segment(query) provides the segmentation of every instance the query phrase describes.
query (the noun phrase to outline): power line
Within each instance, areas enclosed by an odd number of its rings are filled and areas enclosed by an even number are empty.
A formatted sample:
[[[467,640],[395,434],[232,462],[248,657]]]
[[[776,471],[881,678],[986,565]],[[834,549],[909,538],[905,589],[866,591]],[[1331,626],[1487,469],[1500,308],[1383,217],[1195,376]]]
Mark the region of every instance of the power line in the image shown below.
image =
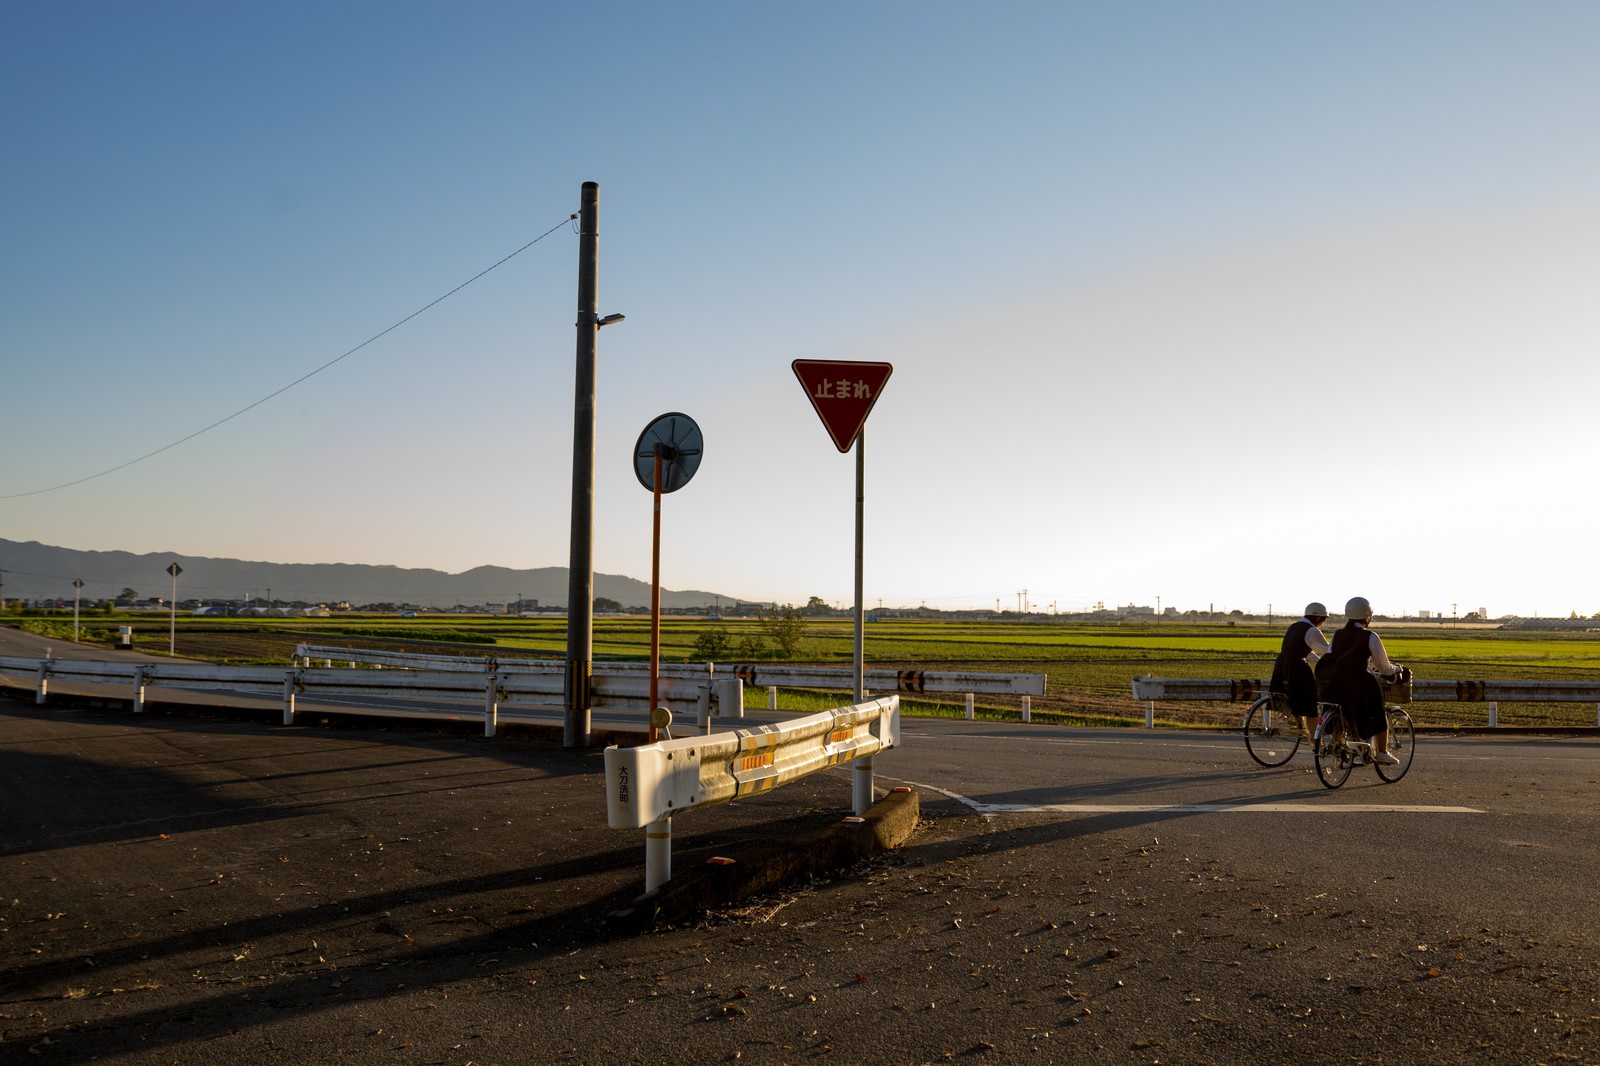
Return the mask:
[[[131,467],[190,441],[243,415],[317,375],[382,338],[467,287],[564,226],[578,217],[575,213],[444,294],[335,358],[248,405],[179,439],[132,459],[99,472],[49,487],[23,492],[0,495],[0,500],[21,498],[50,493],[88,482]]]

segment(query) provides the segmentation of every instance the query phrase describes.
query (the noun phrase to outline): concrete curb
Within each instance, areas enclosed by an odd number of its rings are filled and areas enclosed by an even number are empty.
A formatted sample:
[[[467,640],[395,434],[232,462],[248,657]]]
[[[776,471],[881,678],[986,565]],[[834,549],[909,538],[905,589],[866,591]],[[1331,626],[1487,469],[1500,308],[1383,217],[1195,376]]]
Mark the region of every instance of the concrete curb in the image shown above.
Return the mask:
[[[860,818],[848,817],[799,838],[770,843],[747,854],[725,857],[733,861],[712,861],[677,873],[663,886],[608,914],[607,926],[618,932],[640,932],[659,924],[678,924],[691,920],[707,909],[735,904],[754,896],[845,868],[898,847],[914,833],[921,810],[917,792],[903,786],[892,791]]]

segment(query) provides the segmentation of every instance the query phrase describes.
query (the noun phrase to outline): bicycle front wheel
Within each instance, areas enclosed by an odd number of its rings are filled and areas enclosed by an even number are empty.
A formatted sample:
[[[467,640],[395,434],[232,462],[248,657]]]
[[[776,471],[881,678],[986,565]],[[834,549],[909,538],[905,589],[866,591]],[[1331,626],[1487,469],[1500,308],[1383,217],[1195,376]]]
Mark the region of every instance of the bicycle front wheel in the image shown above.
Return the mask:
[[[1398,764],[1391,766],[1375,762],[1375,769],[1382,779],[1390,783],[1399,781],[1409,771],[1414,755],[1414,730],[1412,720],[1407,712],[1400,707],[1390,706],[1385,709],[1388,727],[1388,751],[1399,760]]]
[[[1292,714],[1283,713],[1273,716],[1273,698],[1267,694],[1254,702],[1245,716],[1243,730],[1247,749],[1254,760],[1263,767],[1278,767],[1289,761],[1297,751],[1300,741],[1300,730]]]
[[[1346,742],[1346,734],[1342,724],[1336,716],[1332,721],[1326,721],[1314,753],[1317,774],[1324,786],[1331,789],[1342,787],[1352,771],[1355,755]]]

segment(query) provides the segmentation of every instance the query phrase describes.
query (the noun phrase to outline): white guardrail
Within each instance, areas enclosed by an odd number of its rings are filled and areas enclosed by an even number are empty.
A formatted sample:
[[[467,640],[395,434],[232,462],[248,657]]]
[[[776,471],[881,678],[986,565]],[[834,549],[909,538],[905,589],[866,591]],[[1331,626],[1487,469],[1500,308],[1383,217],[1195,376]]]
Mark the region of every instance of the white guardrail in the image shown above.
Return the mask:
[[[501,705],[556,712],[564,709],[564,662],[546,659],[458,656],[304,644],[297,646],[294,667],[0,657],[0,672],[34,677],[37,704],[46,704],[51,679],[128,685],[134,712],[142,714],[149,686],[202,691],[224,690],[281,697],[284,724],[294,723],[297,698],[369,697],[407,702],[405,713],[455,717],[451,711],[427,707],[428,700],[482,701],[485,736],[494,736]],[[744,685],[767,686],[769,707],[775,710],[778,686],[852,692],[856,681],[851,667],[806,667],[771,664],[662,663],[659,668],[658,701],[679,717],[693,712],[698,728],[709,730],[712,717],[735,719],[744,717]],[[975,718],[974,693],[1020,695],[1022,721],[1030,721],[1031,696],[1045,694],[1045,674],[998,674],[949,671],[866,669],[863,686],[869,692],[966,693],[966,718]],[[601,710],[649,711],[649,663],[599,663],[593,670],[592,705]]]
[[[1488,726],[1498,728],[1498,703],[1596,703],[1598,725],[1600,725],[1600,682],[1520,680],[1412,680],[1412,702],[1461,702],[1484,703],[1488,704]],[[1251,702],[1270,691],[1267,680],[1236,679],[1135,677],[1132,682],[1134,699],[1146,702],[1146,726],[1153,726],[1154,702],[1163,700]]]
[[[604,753],[609,827],[614,829],[646,829],[646,891],[652,891],[671,878],[671,818],[676,814],[763,792],[844,761],[854,760],[853,804],[855,816],[864,815],[872,802],[872,754],[899,745],[899,695],[893,695],[808,716],[785,724],[662,741],[638,747],[607,747]]]
[[[479,661],[472,668],[363,670],[327,667],[281,667],[0,657],[0,672],[34,677],[37,704],[46,704],[51,679],[130,685],[134,713],[143,713],[148,686],[201,691],[225,690],[282,697],[284,725],[293,725],[297,698],[372,697],[419,703],[411,712],[450,717],[452,712],[426,707],[425,700],[483,700],[485,736],[495,736],[500,705],[513,704],[548,710],[562,710],[563,677],[560,672],[522,670],[502,664],[487,672]],[[694,711],[699,725],[707,727],[711,716],[743,717],[743,683],[736,678],[719,679],[664,676],[659,679],[657,700],[678,712]],[[595,708],[649,711],[650,684],[647,670],[595,674],[592,695]]]
[[[965,719],[975,719],[975,693],[1017,695],[1021,698],[1020,716],[1024,723],[1031,721],[1031,696],[1045,694],[1047,675],[1040,673],[1006,674],[965,672],[876,669],[863,670],[863,693],[891,691],[906,694],[941,693],[965,693]],[[854,691],[854,673],[850,668],[788,666],[781,664],[738,664],[721,668],[750,685],[767,687],[769,709],[775,709],[778,687]]]
[[[966,697],[966,719],[975,718],[975,693],[1021,696],[1021,721],[1031,720],[1031,697],[1045,695],[1047,675],[1040,673],[1011,674],[866,668],[863,672],[863,686],[867,692],[927,693],[963,693]],[[853,692],[855,683],[852,667],[810,667],[768,663],[708,664],[661,663],[659,676],[704,679],[734,677],[748,685],[767,688],[769,709],[776,710],[776,691],[781,687]],[[302,644],[297,647],[297,662],[336,661],[377,667],[446,669],[462,671],[513,670],[562,675],[565,662],[549,660],[445,656]],[[648,671],[648,663],[600,663],[593,667],[596,678],[605,674],[629,675]]]

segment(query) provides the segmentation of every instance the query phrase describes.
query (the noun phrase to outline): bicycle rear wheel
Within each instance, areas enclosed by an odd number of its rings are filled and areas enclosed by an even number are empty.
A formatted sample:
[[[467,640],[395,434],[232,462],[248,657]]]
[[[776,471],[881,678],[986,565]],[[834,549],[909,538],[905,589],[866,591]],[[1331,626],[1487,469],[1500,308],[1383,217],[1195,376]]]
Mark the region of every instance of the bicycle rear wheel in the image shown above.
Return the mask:
[[[1273,698],[1268,695],[1260,698],[1251,706],[1244,720],[1243,729],[1247,749],[1254,760],[1264,767],[1280,767],[1294,756],[1300,743],[1300,731],[1293,715],[1286,712],[1273,715]]]
[[[1414,732],[1413,723],[1408,713],[1400,707],[1390,706],[1385,709],[1389,732],[1388,741],[1388,751],[1400,760],[1398,764],[1390,766],[1375,762],[1375,769],[1382,779],[1390,783],[1399,781],[1409,771],[1414,755]]]
[[[1336,789],[1342,786],[1351,774],[1355,755],[1346,743],[1347,737],[1341,715],[1336,714],[1326,718],[1314,754],[1316,770],[1320,780],[1328,789]]]

